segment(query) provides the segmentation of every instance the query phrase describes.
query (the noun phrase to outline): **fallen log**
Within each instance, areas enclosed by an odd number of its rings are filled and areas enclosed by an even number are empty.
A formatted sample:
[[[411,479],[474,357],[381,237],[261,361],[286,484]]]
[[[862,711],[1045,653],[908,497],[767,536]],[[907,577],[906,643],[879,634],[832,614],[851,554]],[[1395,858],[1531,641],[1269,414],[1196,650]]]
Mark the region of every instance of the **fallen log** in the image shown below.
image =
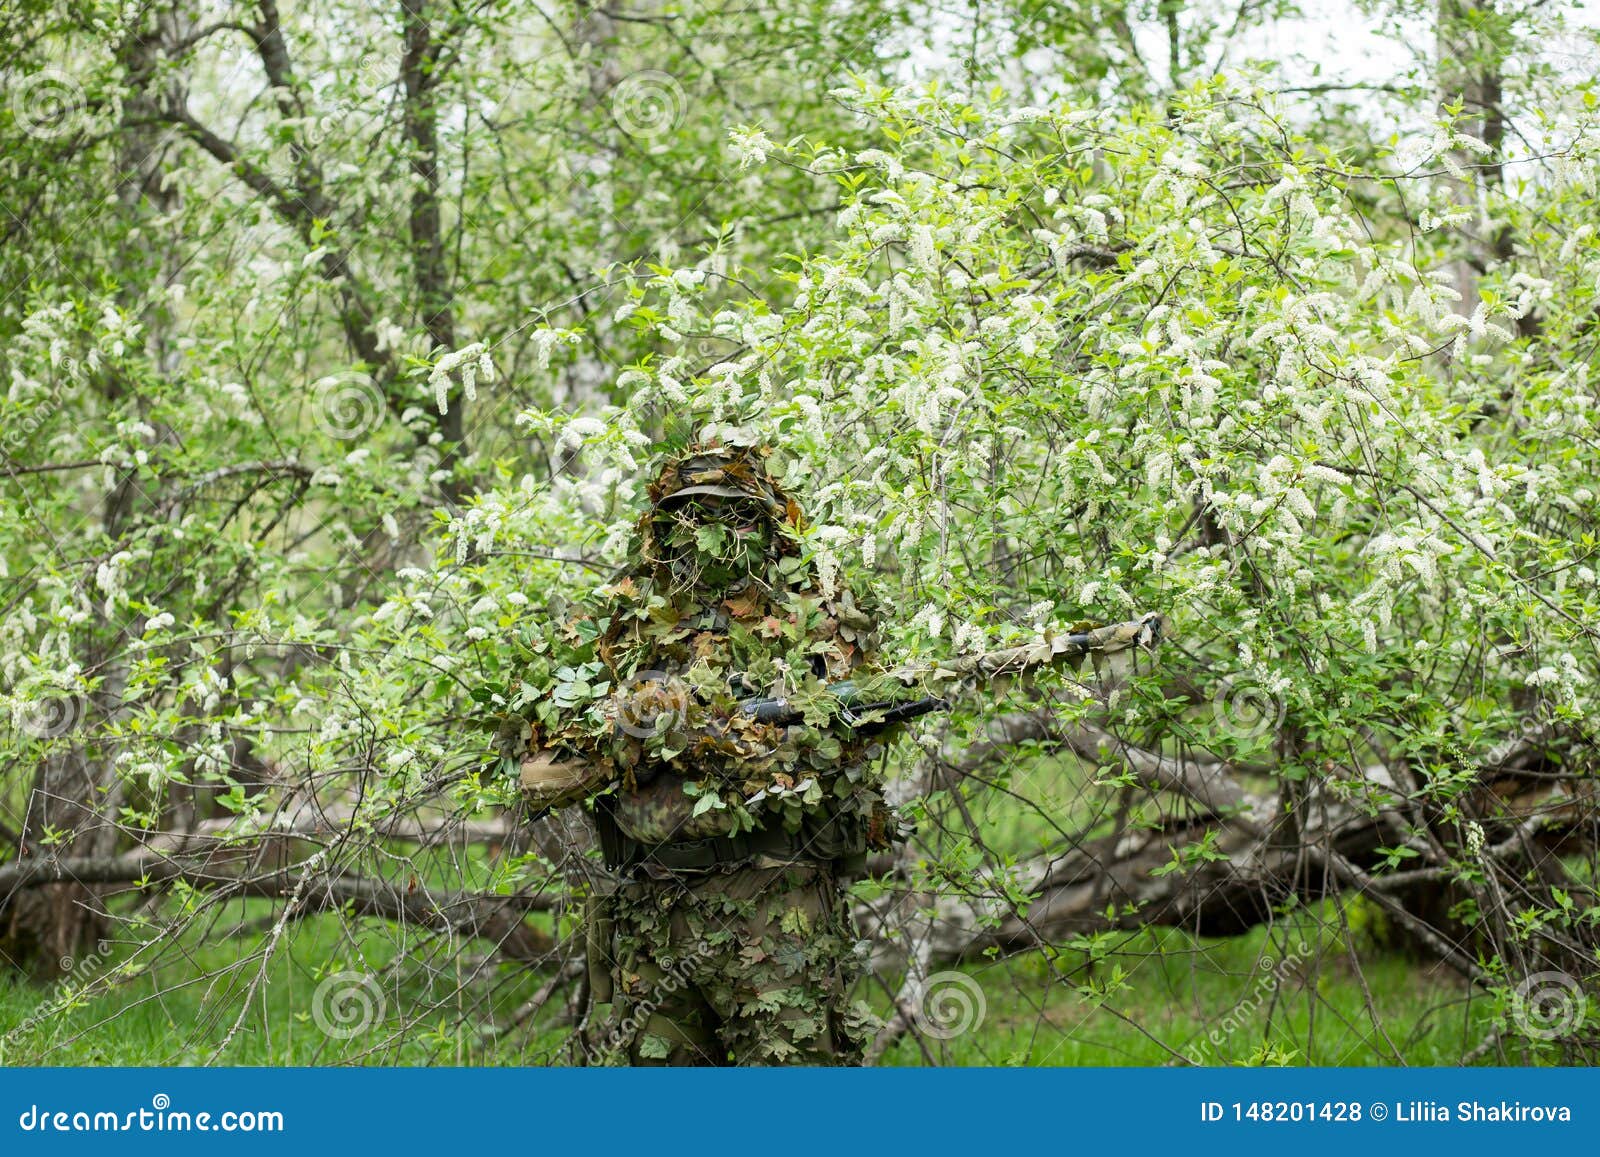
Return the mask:
[[[298,892],[303,910],[344,911],[421,927],[444,934],[485,940],[510,959],[544,963],[556,947],[550,936],[524,922],[528,912],[552,906],[557,898],[549,892],[505,895],[459,891],[435,891],[413,879],[404,883],[335,870],[310,874],[291,866],[255,874],[220,870],[203,857],[171,857],[149,853],[135,853],[114,857],[33,857],[0,865],[0,895],[10,896],[21,890],[65,882],[87,885],[127,884],[143,886],[181,881],[224,897],[286,899]]]

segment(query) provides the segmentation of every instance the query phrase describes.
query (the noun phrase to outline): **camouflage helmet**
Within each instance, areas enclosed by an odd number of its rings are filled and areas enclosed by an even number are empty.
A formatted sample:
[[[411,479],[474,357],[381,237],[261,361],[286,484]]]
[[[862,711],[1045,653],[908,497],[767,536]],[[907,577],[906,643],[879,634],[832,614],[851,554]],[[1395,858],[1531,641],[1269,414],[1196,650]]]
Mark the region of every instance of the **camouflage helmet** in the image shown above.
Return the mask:
[[[700,444],[668,459],[648,491],[651,507],[650,518],[655,512],[675,509],[697,498],[750,501],[772,522],[796,530],[800,527],[801,514],[798,504],[788,497],[766,468],[765,460],[771,452],[768,448],[749,445]]]

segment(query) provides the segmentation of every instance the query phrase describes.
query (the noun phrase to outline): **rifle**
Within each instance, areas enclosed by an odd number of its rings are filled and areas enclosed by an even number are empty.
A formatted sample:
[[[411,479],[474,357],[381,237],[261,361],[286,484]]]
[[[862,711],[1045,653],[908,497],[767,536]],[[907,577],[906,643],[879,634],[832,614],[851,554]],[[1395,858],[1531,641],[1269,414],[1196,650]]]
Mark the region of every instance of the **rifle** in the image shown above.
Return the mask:
[[[1051,663],[1158,645],[1168,632],[1165,617],[1148,614],[1139,619],[1052,636],[1034,644],[961,657],[932,664],[903,666],[873,680],[867,687],[850,680],[828,685],[824,690],[838,700],[837,719],[849,728],[869,734],[907,720],[950,707],[950,701],[940,696],[899,699],[878,697],[878,689],[897,682],[902,685],[954,683],[966,678],[989,678],[1020,673]],[[523,757],[520,778],[525,790],[547,798],[573,797],[572,792],[596,787],[603,781],[595,778],[592,765],[547,750]],[[803,721],[804,710],[788,697],[752,697],[739,701],[739,711],[763,723],[784,726]],[[537,811],[530,820],[547,814],[552,804]]]
[[[1076,631],[1048,638],[1038,643],[958,658],[926,666],[907,666],[888,673],[888,678],[909,685],[919,682],[946,682],[972,676],[988,678],[1022,672],[1063,660],[1079,659],[1090,654],[1110,654],[1133,648],[1152,648],[1160,643],[1168,629],[1164,616],[1149,613],[1139,619]],[[937,695],[910,700],[876,699],[860,701],[872,693],[849,681],[827,685],[824,690],[838,701],[836,719],[847,727],[870,734],[895,724],[950,707],[950,701]],[[802,722],[805,713],[786,697],[763,697],[741,700],[739,710],[761,722],[781,726]]]
[[[887,700],[861,703],[862,691],[853,682],[845,681],[828,685],[823,689],[838,702],[837,720],[852,729],[869,734],[886,728],[894,724],[949,708],[949,700],[937,697],[924,697],[913,700]],[[785,726],[801,722],[805,713],[785,697],[762,697],[739,701],[739,710],[760,722],[777,726]]]

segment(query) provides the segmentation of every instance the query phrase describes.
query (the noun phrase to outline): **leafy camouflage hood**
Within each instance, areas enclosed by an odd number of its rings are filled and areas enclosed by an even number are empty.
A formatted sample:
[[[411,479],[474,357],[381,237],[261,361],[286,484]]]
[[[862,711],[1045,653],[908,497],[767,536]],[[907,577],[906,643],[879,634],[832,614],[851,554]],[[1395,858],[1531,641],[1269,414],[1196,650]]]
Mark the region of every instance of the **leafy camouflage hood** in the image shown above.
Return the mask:
[[[651,580],[659,591],[718,593],[752,579],[772,591],[794,578],[800,551],[797,535],[803,523],[800,507],[784,491],[767,467],[769,448],[744,445],[701,444],[668,459],[648,489],[649,505],[640,520],[635,544],[633,574]]]

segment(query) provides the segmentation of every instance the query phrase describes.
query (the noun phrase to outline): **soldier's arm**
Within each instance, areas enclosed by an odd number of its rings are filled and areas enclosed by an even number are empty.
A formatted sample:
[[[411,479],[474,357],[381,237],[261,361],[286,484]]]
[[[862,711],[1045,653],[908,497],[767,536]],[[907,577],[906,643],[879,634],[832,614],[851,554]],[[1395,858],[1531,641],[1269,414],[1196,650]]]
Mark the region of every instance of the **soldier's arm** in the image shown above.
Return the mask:
[[[604,608],[591,604],[584,604],[559,627],[534,632],[524,644],[524,673],[505,690],[494,746],[503,761],[515,767],[522,790],[529,803],[544,810],[575,804],[606,785],[615,774],[609,758],[597,743],[593,752],[580,728],[566,726],[566,707],[551,713],[551,696],[558,692],[561,673],[592,680],[601,677],[595,651]],[[575,700],[570,710],[581,709]]]
[[[888,672],[888,677],[906,687],[916,686],[937,694],[945,694],[961,683],[974,680],[984,681],[1030,673],[1046,667],[1067,664],[1077,666],[1086,658],[1155,648],[1169,633],[1168,619],[1153,612],[1137,619],[1076,631],[1049,635],[1037,643],[976,654],[959,656],[929,664],[909,664]]]
[[[924,714],[949,708],[948,698],[962,683],[993,680],[1031,673],[1047,666],[1082,663],[1085,658],[1155,648],[1169,631],[1165,617],[1150,613],[1136,620],[1051,635],[1037,643],[923,664],[910,664],[875,674],[855,674],[850,681],[828,684],[819,694],[753,699],[742,702],[743,711],[761,722],[782,725],[796,722],[821,708],[827,716],[855,730],[879,730]],[[923,695],[908,694],[909,689],[920,690]]]
[[[610,782],[614,772],[609,766],[598,761],[549,750],[527,752],[520,760],[519,779],[525,797],[532,806],[545,809],[561,808],[577,804]]]

